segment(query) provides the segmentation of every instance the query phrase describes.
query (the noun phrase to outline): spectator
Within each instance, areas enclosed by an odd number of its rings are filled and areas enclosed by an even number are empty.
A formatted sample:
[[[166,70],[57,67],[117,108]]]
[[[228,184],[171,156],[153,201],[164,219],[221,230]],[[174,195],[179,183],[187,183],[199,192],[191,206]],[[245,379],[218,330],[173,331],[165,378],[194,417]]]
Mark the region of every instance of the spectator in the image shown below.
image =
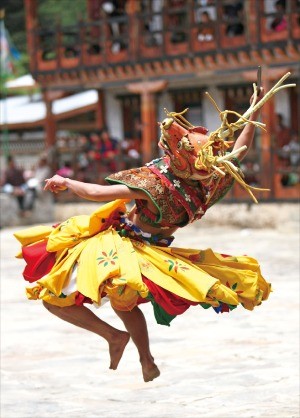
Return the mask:
[[[107,129],[103,129],[100,136],[101,143],[100,146],[100,150],[101,162],[105,161],[110,171],[116,171],[116,162],[115,157],[117,156],[118,152],[118,141],[110,136],[108,131]]]
[[[280,149],[281,149],[290,142],[291,134],[290,128],[287,127],[284,123],[283,115],[279,113],[276,114],[275,133],[275,146]]]
[[[296,131],[291,132],[291,138],[290,142],[286,145],[283,146],[283,150],[289,158],[289,162],[292,167],[298,167],[300,162],[300,142]]]
[[[276,116],[276,121],[274,133],[274,143],[277,156],[277,163],[281,166],[289,166],[289,154],[286,150],[291,138],[291,130],[284,123],[283,115],[279,113]]]
[[[42,156],[39,161],[34,173],[33,179],[31,179],[36,181],[36,186],[35,186],[37,194],[38,194],[43,190],[44,186],[44,181],[52,175],[47,159],[47,157],[43,156]],[[28,182],[29,183],[30,179]]]
[[[161,33],[163,26],[163,15],[162,17],[163,0],[154,0],[150,3],[149,0],[143,0],[141,4],[141,11],[146,14],[147,18],[146,18],[144,27],[147,34],[145,38],[145,44],[150,47],[156,46],[162,44],[162,33]]]
[[[300,161],[300,142],[299,137],[296,131],[293,131],[292,133],[291,140],[289,144],[290,152],[290,161],[291,165],[295,167],[299,167]]]
[[[125,8],[126,0],[110,0],[103,2],[102,7],[103,11],[107,14],[110,26],[111,33],[113,40],[111,49],[113,53],[117,53],[127,48],[127,43],[124,39],[125,27],[127,22],[127,18]]]
[[[187,41],[187,34],[185,30],[187,25],[187,13],[185,9],[184,10],[185,4],[185,0],[169,0],[168,5],[170,12],[169,19],[172,30],[171,41],[173,43],[181,43]]]
[[[236,2],[233,2],[225,5],[224,8],[224,15],[225,21],[229,22],[228,23],[226,27],[226,35],[229,37],[233,37],[242,35],[244,33],[243,14],[243,3],[240,1]]]
[[[271,29],[275,31],[276,32],[280,32],[287,29],[287,23],[285,15],[285,0],[277,0],[275,4],[276,14],[274,19],[271,24]]]
[[[206,42],[213,41],[214,39],[214,31],[215,33],[214,26],[214,21],[212,20],[210,15],[208,11],[204,11],[201,15],[201,22],[200,27],[197,38],[201,42]]]
[[[2,187],[2,191],[6,193],[11,194],[16,197],[18,203],[19,209],[19,214],[23,217],[29,214],[33,207],[35,197],[28,188],[24,177],[24,173],[22,169],[18,168],[15,163],[14,159],[11,155],[7,157],[7,169],[5,170]]]
[[[90,136],[89,141],[89,145],[88,143],[86,149],[88,152],[88,156],[91,162],[96,160],[100,160],[101,150],[101,140],[99,134],[95,133],[91,133]]]
[[[71,163],[69,161],[65,161],[62,167],[58,170],[56,174],[57,174],[63,177],[68,178],[73,177],[74,173],[72,168],[71,167]]]
[[[141,158],[140,146],[140,142],[139,138],[126,138],[122,143],[121,145],[122,149],[122,153],[128,157],[124,159],[124,164],[126,169],[129,169],[136,166],[140,160]]]

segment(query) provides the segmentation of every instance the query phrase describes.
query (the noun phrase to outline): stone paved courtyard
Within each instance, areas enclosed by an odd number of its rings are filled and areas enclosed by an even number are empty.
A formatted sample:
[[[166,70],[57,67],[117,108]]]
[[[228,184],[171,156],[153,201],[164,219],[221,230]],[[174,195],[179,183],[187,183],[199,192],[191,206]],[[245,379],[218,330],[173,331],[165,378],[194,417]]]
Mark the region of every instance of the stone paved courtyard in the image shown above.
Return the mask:
[[[161,376],[153,382],[143,383],[135,346],[130,342],[117,371],[108,370],[109,359],[106,343],[98,337],[68,324],[50,315],[38,302],[28,301],[24,294],[24,284],[21,274],[24,264],[13,256],[20,249],[12,234],[16,228],[2,229],[1,235],[1,418],[119,418],[123,417],[156,418],[248,418],[252,417],[271,418],[299,418],[299,234],[298,223],[292,223],[283,228],[263,229],[246,229],[191,226],[177,233],[174,245],[198,248],[212,247],[215,251],[231,254],[250,254],[259,259],[264,276],[273,283],[273,292],[268,301],[250,313],[240,308],[228,314],[217,314],[212,310],[193,307],[182,316],[176,318],[169,328],[155,324],[151,306],[145,304],[142,308],[148,320],[153,353],[161,370]],[[123,328],[107,303],[96,313],[118,327]]]

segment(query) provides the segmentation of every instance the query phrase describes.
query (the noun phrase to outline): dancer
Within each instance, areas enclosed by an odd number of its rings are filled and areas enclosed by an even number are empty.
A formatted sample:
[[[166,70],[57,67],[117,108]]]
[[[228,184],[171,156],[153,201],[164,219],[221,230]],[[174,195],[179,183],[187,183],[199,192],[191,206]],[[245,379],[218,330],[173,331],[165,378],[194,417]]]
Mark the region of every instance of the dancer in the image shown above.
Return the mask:
[[[257,261],[247,256],[229,256],[216,253],[211,250],[201,250],[170,247],[176,230],[202,217],[208,208],[224,196],[236,180],[248,191],[254,200],[253,189],[244,182],[238,166],[237,156],[242,159],[251,145],[256,127],[264,127],[257,119],[259,109],[279,88],[288,75],[280,80],[266,96],[254,86],[254,92],[249,110],[234,124],[227,123],[227,112],[220,112],[222,126],[208,136],[205,128],[192,126],[181,113],[167,112],[167,118],[160,123],[161,133],[159,144],[166,154],[140,168],[127,170],[110,175],[107,180],[110,185],[89,184],[56,175],[46,180],[45,189],[55,193],[68,189],[85,199],[101,202],[111,202],[102,206],[90,216],[76,216],[54,227],[35,227],[14,234],[23,246],[21,255],[27,263],[23,274],[25,279],[36,284],[27,288],[28,299],[41,299],[48,310],[62,319],[99,335],[107,340],[111,359],[110,368],[116,369],[130,336],[138,349],[144,381],[148,382],[159,376],[159,370],[150,351],[147,327],[144,315],[137,305],[146,301],[151,301],[158,324],[168,325],[176,316],[183,313],[192,305],[199,305],[206,309],[212,307],[217,312],[229,312],[240,304],[249,311],[269,297],[270,285],[262,277]],[[100,305],[104,297],[109,298],[112,307],[125,325],[127,332],[118,330],[104,322],[84,305],[91,303]],[[231,140],[236,129],[243,129],[235,144]],[[130,201],[134,201],[134,207],[128,212],[126,205]],[[232,152],[227,151],[234,144]]]

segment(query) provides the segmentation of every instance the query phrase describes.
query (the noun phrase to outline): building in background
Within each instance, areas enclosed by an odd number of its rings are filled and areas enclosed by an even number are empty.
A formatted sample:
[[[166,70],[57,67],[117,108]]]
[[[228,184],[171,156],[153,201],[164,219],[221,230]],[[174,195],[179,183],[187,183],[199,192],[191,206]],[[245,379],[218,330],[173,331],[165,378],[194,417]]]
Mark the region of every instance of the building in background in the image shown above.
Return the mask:
[[[63,159],[70,155],[76,171],[81,165],[83,140],[75,143],[72,134],[84,136],[107,129],[111,136],[118,139],[122,150],[122,144],[136,144],[143,162],[147,162],[157,155],[158,127],[157,122],[164,118],[163,109],[180,111],[188,107],[187,119],[195,125],[205,125],[212,131],[220,125],[219,115],[205,96],[206,90],[214,97],[220,109],[230,109],[241,113],[248,108],[258,64],[263,67],[263,85],[267,91],[285,72],[292,72],[289,82],[296,82],[298,87],[281,91],[263,107],[262,119],[268,126],[268,132],[257,132],[254,146],[243,163],[246,179],[251,184],[269,188],[271,192],[263,192],[257,197],[261,200],[291,200],[299,198],[299,178],[300,50],[300,6],[298,0],[110,0],[86,0],[87,18],[67,27],[60,26],[55,19],[43,27],[39,14],[39,0],[25,0],[28,47],[32,76],[40,84],[45,110],[43,125],[46,147],[56,151],[57,158]],[[97,100],[83,111],[79,98],[75,107],[59,114],[59,103],[76,102],[76,96],[93,91]],[[226,200],[248,200],[246,193],[236,186]],[[69,132],[70,143],[66,140],[63,147],[59,132]]]

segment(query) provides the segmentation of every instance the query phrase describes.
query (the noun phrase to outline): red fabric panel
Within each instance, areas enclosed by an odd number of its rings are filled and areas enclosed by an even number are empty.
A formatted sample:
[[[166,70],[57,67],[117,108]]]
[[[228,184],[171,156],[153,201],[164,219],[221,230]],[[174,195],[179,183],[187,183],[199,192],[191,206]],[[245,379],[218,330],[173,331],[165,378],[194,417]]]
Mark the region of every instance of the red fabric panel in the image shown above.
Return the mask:
[[[78,290],[75,297],[75,303],[77,306],[81,306],[85,303],[91,304],[93,303],[91,299],[85,296],[81,293]]]
[[[190,301],[178,296],[154,283],[150,280],[143,276],[143,280],[149,289],[155,300],[168,314],[173,315],[179,315],[183,313],[192,305],[197,305],[200,303]]]
[[[23,257],[27,264],[23,272],[23,278],[31,283],[37,281],[45,275],[51,270],[55,263],[56,253],[51,252],[51,253],[46,250],[47,241],[43,241],[32,245],[23,247],[22,250]]]

